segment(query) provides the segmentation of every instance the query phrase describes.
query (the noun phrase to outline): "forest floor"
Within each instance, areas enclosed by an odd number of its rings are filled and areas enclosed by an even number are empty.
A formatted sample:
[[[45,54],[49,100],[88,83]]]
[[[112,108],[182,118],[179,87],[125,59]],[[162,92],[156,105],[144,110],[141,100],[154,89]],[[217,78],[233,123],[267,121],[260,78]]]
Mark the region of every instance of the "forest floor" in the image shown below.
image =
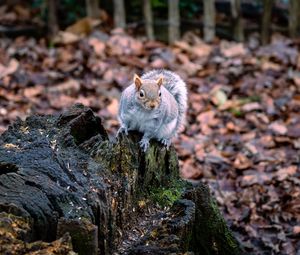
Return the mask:
[[[78,101],[92,108],[104,121],[105,126],[113,137],[118,127],[117,115],[118,101],[121,92],[131,81],[134,73],[140,74],[154,68],[165,68],[175,71],[187,82],[189,93],[188,123],[183,133],[174,142],[181,162],[181,175],[185,178],[204,181],[209,184],[229,225],[237,237],[251,254],[300,254],[300,56],[299,52],[300,42],[281,37],[274,37],[272,43],[262,48],[254,38],[245,44],[222,41],[209,45],[204,43],[192,33],[186,34],[182,40],[171,46],[158,42],[136,39],[117,30],[110,35],[98,32],[69,44],[62,43],[50,48],[43,39],[19,37],[15,39],[0,38],[0,134],[18,117],[23,118],[34,113],[45,114],[58,113]]]

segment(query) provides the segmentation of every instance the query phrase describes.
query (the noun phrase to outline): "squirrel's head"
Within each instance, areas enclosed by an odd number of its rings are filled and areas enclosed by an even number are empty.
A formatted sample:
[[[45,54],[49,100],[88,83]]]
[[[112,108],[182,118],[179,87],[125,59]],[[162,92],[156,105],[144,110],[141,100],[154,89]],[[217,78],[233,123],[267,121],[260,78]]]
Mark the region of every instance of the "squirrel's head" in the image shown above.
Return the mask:
[[[163,77],[161,77],[157,80],[150,80],[146,79],[142,80],[139,76],[135,74],[134,77],[134,82],[136,89],[136,96],[137,100],[145,109],[150,110],[156,109],[160,105],[161,99],[161,88],[163,81]]]

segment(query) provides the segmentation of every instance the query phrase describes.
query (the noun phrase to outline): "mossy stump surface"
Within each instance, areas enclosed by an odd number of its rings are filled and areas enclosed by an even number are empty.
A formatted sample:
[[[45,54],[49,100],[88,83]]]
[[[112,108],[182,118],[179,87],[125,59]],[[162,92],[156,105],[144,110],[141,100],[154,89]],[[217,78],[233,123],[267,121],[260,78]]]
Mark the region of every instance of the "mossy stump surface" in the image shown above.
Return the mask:
[[[206,255],[217,254],[221,255],[242,254],[240,247],[227,227],[207,187],[203,184],[193,187],[180,180],[177,156],[174,148],[168,150],[157,142],[153,141],[147,153],[143,153],[138,146],[141,135],[133,133],[128,136],[121,135],[115,142],[110,141],[99,117],[95,116],[91,109],[78,104],[59,116],[31,116],[24,121],[18,120],[0,136],[0,254],[85,254],[202,254]],[[138,228],[138,220],[143,222],[156,203],[161,203],[163,209],[149,217],[155,219],[156,225],[144,224],[143,232],[134,240],[126,240],[132,230]],[[118,249],[123,242],[123,248]]]

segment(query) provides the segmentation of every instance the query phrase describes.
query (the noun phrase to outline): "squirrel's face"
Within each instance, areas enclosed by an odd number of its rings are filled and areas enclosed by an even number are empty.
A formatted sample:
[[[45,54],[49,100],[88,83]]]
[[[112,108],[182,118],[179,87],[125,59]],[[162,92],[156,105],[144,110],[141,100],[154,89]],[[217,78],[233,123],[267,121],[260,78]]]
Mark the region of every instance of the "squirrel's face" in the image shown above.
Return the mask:
[[[136,96],[137,100],[145,109],[149,110],[153,110],[158,108],[161,102],[161,86],[163,81],[162,77],[157,80],[143,80],[135,74],[134,81],[136,88]]]

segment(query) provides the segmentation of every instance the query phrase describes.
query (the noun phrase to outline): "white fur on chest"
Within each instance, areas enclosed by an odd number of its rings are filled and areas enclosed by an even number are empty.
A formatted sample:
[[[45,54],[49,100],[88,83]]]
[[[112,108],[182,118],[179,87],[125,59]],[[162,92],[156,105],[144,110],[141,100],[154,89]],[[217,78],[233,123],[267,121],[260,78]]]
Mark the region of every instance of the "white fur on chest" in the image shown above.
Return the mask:
[[[168,138],[172,137],[176,128],[177,119],[175,118],[168,123],[164,122],[163,118],[163,114],[160,110],[150,111],[146,111],[138,109],[132,109],[127,111],[124,117],[126,118],[126,122],[128,125],[128,130],[136,130],[142,133],[149,135],[151,137],[159,139]]]
[[[158,111],[146,111],[138,109],[131,109],[126,113],[126,117],[129,121],[129,130],[135,130],[139,131],[143,133],[156,129],[156,131],[159,127],[158,125],[157,127],[158,121]]]

